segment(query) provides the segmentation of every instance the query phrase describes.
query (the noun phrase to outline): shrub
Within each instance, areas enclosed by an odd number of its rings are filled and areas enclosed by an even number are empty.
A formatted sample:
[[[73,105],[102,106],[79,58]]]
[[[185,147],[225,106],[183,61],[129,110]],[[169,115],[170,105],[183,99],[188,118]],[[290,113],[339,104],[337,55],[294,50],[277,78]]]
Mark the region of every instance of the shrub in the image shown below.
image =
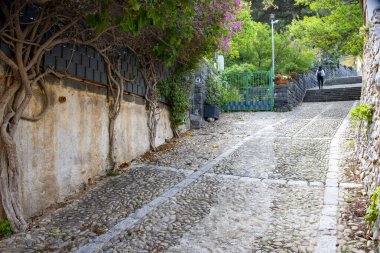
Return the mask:
[[[207,80],[208,87],[206,91],[206,104],[223,106],[227,106],[229,101],[230,102],[239,102],[242,100],[239,91],[240,90],[236,87],[231,86],[225,78],[224,76],[220,77],[209,77]]]
[[[367,212],[364,218],[369,223],[372,228],[378,218],[379,213],[378,212],[378,204],[380,193],[380,186],[378,186],[372,194],[370,198],[370,204],[368,208],[367,207]]]
[[[11,228],[9,220],[5,219],[6,220],[0,220],[0,234],[5,235],[3,236],[8,236],[12,234],[13,232]]]
[[[245,73],[253,72],[257,70],[255,66],[252,64],[246,63],[242,63],[244,64],[235,64],[230,67],[226,68],[223,72],[223,76],[230,75],[240,74]]]
[[[209,76],[206,81],[207,84],[206,95],[205,103],[211,105],[220,105],[222,104],[223,86],[223,85],[218,77],[210,76]]]
[[[354,125],[357,125],[359,122],[364,121],[369,125],[373,122],[372,121],[374,109],[372,104],[365,103],[361,103],[363,104],[360,104],[350,111],[350,117]]]
[[[189,84],[189,80],[182,76],[178,76],[178,75],[164,82],[160,83],[159,88],[159,92],[162,97],[166,98],[168,102],[171,107],[171,112],[170,116],[171,126],[175,134],[177,134],[178,127],[182,125],[186,120],[185,112],[189,111],[190,105],[190,100],[189,102],[190,93],[190,89],[191,85]]]

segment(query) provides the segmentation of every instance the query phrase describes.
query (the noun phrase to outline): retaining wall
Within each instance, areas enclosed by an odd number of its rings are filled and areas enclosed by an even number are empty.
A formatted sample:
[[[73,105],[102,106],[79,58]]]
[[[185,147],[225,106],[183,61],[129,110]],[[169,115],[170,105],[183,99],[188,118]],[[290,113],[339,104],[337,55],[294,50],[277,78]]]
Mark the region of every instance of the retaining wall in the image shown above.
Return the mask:
[[[274,105],[275,110],[282,111],[288,111],[302,102],[303,99],[306,91],[306,88],[303,82],[298,82],[300,81],[296,80],[286,85],[275,85],[274,93],[275,103],[275,107]]]
[[[380,69],[379,65],[380,53],[380,9],[377,9],[374,13],[372,21],[369,25],[370,25],[367,43],[364,48],[364,65],[362,93],[361,103],[368,103],[374,105],[373,123],[369,125],[365,122],[362,122],[358,127],[356,132],[355,143],[356,150],[359,160],[361,173],[360,176],[363,181],[368,194],[370,195],[375,188],[380,184],[380,141]]]
[[[48,112],[42,120],[35,122],[22,121],[17,133],[17,147],[22,167],[22,196],[25,216],[29,217],[38,213],[48,206],[62,201],[68,196],[105,173],[110,167],[108,163],[109,140],[108,127],[108,107],[105,94],[106,90],[87,84],[70,80],[59,80],[51,78],[48,82],[48,91],[51,101]],[[133,159],[143,154],[149,150],[149,137],[147,125],[147,116],[144,99],[126,95],[124,99],[119,117],[116,124],[117,154],[117,159],[122,162],[129,162]],[[157,145],[165,143],[165,139],[172,138],[169,117],[169,109],[163,104],[159,104],[162,110],[157,131]],[[40,104],[36,98],[29,106],[27,112],[36,114],[40,109]],[[66,97],[66,102],[59,102],[59,97]]]
[[[193,79],[193,86],[191,90],[191,102],[190,121],[190,125],[192,129],[198,129],[204,125],[204,106],[206,98],[207,85],[207,81],[208,77],[217,75],[217,72],[205,60],[195,72],[194,74],[188,77]]]

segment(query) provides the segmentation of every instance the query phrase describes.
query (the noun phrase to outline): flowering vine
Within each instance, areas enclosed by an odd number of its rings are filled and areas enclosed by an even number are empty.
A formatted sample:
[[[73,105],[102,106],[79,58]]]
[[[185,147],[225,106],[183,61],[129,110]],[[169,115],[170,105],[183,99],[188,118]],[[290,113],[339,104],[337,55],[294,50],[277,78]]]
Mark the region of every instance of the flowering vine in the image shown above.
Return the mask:
[[[223,36],[223,37],[219,46],[219,49],[223,51],[230,51],[231,47],[229,43],[231,39],[236,32],[242,31],[242,26],[244,21],[236,21],[237,14],[241,11],[242,7],[241,2],[240,0],[232,0],[234,1],[229,1],[218,3],[220,4],[219,8],[225,13],[223,15],[222,26],[225,30],[227,35]]]

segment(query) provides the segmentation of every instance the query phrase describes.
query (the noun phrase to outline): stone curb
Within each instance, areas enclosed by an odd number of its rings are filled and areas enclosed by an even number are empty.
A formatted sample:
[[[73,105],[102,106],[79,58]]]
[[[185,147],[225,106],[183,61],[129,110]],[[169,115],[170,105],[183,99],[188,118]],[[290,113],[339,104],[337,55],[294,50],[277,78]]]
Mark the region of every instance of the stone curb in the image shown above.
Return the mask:
[[[339,174],[339,162],[341,158],[341,150],[340,141],[344,135],[344,132],[347,128],[349,124],[349,113],[345,118],[335,134],[332,140],[331,139],[329,162],[325,185],[324,202],[321,214],[319,226],[319,237],[317,245],[316,253],[335,253],[337,249],[336,247],[337,241],[337,219],[338,207],[339,187],[347,188],[356,187],[356,185],[344,183],[338,184]],[[352,107],[353,108],[356,106],[357,102],[355,102]]]

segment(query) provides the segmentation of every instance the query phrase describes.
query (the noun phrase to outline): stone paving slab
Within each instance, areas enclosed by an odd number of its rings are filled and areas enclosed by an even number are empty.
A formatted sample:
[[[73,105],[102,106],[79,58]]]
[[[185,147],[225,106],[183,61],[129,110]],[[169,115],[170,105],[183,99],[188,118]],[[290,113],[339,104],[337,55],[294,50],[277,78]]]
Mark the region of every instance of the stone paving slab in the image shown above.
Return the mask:
[[[300,132],[297,135],[297,137],[305,137],[314,138],[312,137],[318,138],[325,137],[332,138],[340,125],[342,121],[342,119],[321,119],[319,118],[315,120]]]
[[[296,180],[317,181],[324,181],[327,170],[328,158],[329,140],[316,140],[312,139],[308,140],[299,140],[295,138],[291,140],[284,140],[280,139],[276,141],[274,145],[276,161],[275,167],[273,171],[273,178],[283,178]]]
[[[177,141],[175,147],[152,154],[153,159],[132,169],[125,175],[111,179],[106,188],[99,187],[98,191],[87,193],[81,200],[34,223],[30,232],[14,236],[0,243],[0,252],[10,252],[11,248],[24,252],[47,251],[68,252],[80,249],[84,252],[259,252],[315,252],[318,241],[326,239],[318,236],[321,230],[329,231],[332,236],[334,231],[332,219],[321,218],[321,214],[330,217],[335,203],[328,204],[324,189],[338,188],[337,179],[339,155],[330,151],[330,142],[336,131],[352,104],[345,102],[330,103],[307,103],[288,113],[239,113],[223,114],[221,120],[210,125],[210,129],[201,129]],[[347,137],[347,132],[341,132],[339,138]],[[77,229],[86,223],[83,230]]]
[[[50,215],[41,218],[35,221],[31,225],[31,232],[23,233],[0,242],[0,252],[12,252],[12,248],[17,252],[55,251],[64,252],[68,252],[80,245],[84,244],[103,234],[107,231],[119,221],[127,217],[141,207],[160,196],[164,192],[172,187],[186,176],[182,173],[171,171],[161,171],[150,168],[132,168],[122,175],[111,179],[101,186],[94,189],[75,202],[58,210]]]
[[[214,168],[214,173],[254,177],[259,178],[298,180],[311,181],[325,181],[325,178],[328,166],[328,156],[329,140],[309,139],[305,140],[293,139],[271,138],[255,138],[247,143],[240,149],[233,153],[225,162],[218,165]]]
[[[151,159],[137,159],[145,163],[149,162],[155,165],[167,166],[175,168],[179,168],[192,170],[196,170],[208,161],[216,157],[223,152],[248,136],[252,135],[271,124],[275,124],[285,116],[284,114],[269,112],[254,113],[246,112],[238,112],[236,113],[230,113],[222,114],[220,119],[199,130],[190,131],[188,135],[175,142],[175,146],[169,150],[165,149],[161,151],[151,154]]]
[[[327,102],[325,103],[303,103],[302,106],[295,107],[292,111],[288,113],[287,118],[291,120],[307,119],[311,120],[317,116],[322,112],[327,109],[332,108],[336,103]],[[340,104],[337,106],[341,106]]]
[[[289,167],[290,172],[297,173],[304,172],[305,176],[310,176],[314,170],[323,176],[316,178],[324,180],[327,173],[328,155],[330,141],[342,119],[330,119],[331,122],[340,122],[331,128],[331,124],[324,125],[325,132],[319,132],[314,137],[323,139],[299,139],[295,137],[288,139],[276,138],[272,131],[277,127],[269,127],[264,131],[245,143],[229,156],[224,158],[213,170],[218,174],[206,173],[207,185],[217,181],[217,200],[210,205],[209,212],[201,215],[202,219],[192,226],[186,225],[181,226],[180,235],[174,235],[169,231],[172,227],[167,224],[167,229],[160,223],[162,219],[153,220],[149,217],[143,220],[139,230],[148,227],[159,227],[157,234],[149,232],[147,236],[155,238],[151,245],[142,245],[143,239],[138,244],[138,235],[131,239],[123,237],[113,241],[102,250],[121,252],[126,249],[132,252],[154,251],[158,247],[167,252],[312,252],[316,250],[318,234],[320,230],[336,231],[333,217],[327,216],[321,219],[322,206],[327,200],[323,198],[324,194],[317,186],[324,186],[314,178],[308,178],[312,182],[296,180],[288,180],[286,173],[274,178],[275,173],[270,174],[270,169],[275,170],[279,161],[293,161]],[[159,206],[157,212],[168,213],[168,208],[176,206],[176,202],[171,199],[170,205]],[[310,124],[303,126],[299,125],[298,133],[302,133]],[[200,191],[194,184],[187,191]],[[318,114],[308,121],[318,122]],[[229,164],[230,171],[220,170]],[[261,167],[264,174],[257,174]],[[286,230],[287,226],[297,232]],[[329,187],[325,195],[330,196]],[[263,214],[267,219],[259,219]],[[323,166],[317,161],[323,161]],[[308,162],[308,158],[315,159]],[[335,183],[328,180],[328,184]]]
[[[162,247],[165,252],[253,252],[260,249],[267,253],[271,250],[283,249],[287,252],[295,252],[299,249],[312,250],[316,243],[315,238],[318,225],[319,215],[322,203],[321,198],[322,193],[318,188],[293,186],[285,186],[260,182],[251,182],[227,179],[214,179],[206,176],[199,180],[190,188],[178,194],[145,218],[143,222],[113,240],[103,248],[103,252],[151,252],[156,248]]]
[[[151,252],[155,249],[161,248],[165,250],[172,245],[176,244],[185,232],[189,230],[197,224],[201,222],[204,217],[209,213],[212,206],[217,200],[217,194],[220,188],[218,180],[207,178],[198,180],[192,185],[193,186],[178,193],[167,202],[146,216],[142,222],[131,227],[126,231],[122,233],[104,246],[101,252],[110,252],[114,251],[121,252]]]
[[[276,127],[274,135],[274,137],[291,137],[295,135],[297,133],[306,125],[311,121],[308,119],[288,119],[282,124]]]
[[[294,184],[302,187],[277,185],[274,181],[239,180],[233,177],[223,176],[215,180],[214,175],[207,174],[204,178],[196,181],[194,185],[173,197],[166,203],[144,218],[143,222],[130,228],[106,244],[100,252],[152,252],[156,249],[160,249],[164,252],[315,252],[317,239],[317,229],[336,230],[336,206],[326,207],[321,212],[323,191],[310,188],[303,184]],[[318,242],[324,244],[317,246],[325,252],[331,252],[331,246],[335,247],[336,237],[330,236],[321,236]],[[317,227],[320,213],[327,215],[329,219],[322,219]],[[278,225],[272,224],[278,219]],[[285,239],[282,233],[286,234]]]
[[[349,111],[353,104],[353,101],[341,101],[343,102],[338,102],[342,105],[344,105],[344,107],[333,107],[326,110],[321,113],[318,117],[318,119],[344,119],[347,115],[349,112]]]

